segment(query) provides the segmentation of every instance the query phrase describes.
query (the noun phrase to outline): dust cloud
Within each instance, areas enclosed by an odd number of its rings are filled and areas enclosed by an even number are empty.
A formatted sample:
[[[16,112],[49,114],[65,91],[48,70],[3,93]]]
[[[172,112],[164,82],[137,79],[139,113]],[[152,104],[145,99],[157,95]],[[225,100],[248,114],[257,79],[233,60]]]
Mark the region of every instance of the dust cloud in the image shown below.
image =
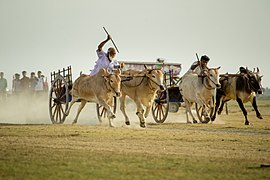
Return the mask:
[[[32,95],[26,96],[10,96],[4,101],[0,101],[0,123],[3,124],[52,124],[49,113],[49,97],[46,93],[41,96]],[[107,118],[102,119],[102,123],[100,125],[98,118],[97,119],[96,104],[94,103],[87,103],[83,110],[81,112],[77,124],[86,125],[97,125],[108,126],[109,123]],[[135,103],[129,100],[126,105],[126,112],[130,120],[130,128],[140,128],[139,120],[136,114],[136,107]],[[169,112],[168,116],[164,123],[186,123],[186,119],[185,110],[182,106],[176,113]],[[125,119],[120,109],[119,101],[117,99],[116,117],[113,121],[114,127],[127,127],[125,124]],[[75,103],[71,109],[70,113],[66,118],[64,124],[71,124],[75,118],[79,103]],[[146,120],[146,123],[155,123],[154,119],[151,112],[150,113]]]
[[[47,94],[43,94],[39,96],[33,95],[35,94],[31,94],[29,95],[12,95],[8,96],[6,100],[2,100],[0,103],[1,103],[0,108],[0,123],[17,124],[47,124],[51,123],[48,115],[48,98]]]
[[[12,95],[8,96],[6,100],[0,102],[0,123],[5,124],[52,124],[49,113],[49,95],[45,94],[39,95],[32,94],[28,95],[17,95],[19,96]],[[88,103],[82,111],[78,120],[78,124],[95,124],[99,123],[99,122],[96,116],[96,105],[93,103]],[[76,115],[76,113],[79,103],[75,103],[75,104],[72,108],[70,113],[68,117],[66,117],[64,124],[71,124]]]

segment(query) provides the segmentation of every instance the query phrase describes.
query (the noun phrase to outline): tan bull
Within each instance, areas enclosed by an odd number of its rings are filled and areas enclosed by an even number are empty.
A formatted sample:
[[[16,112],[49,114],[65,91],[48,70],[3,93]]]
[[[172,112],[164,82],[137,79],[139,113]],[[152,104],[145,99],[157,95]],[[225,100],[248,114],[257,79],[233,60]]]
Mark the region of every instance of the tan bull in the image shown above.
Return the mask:
[[[77,111],[77,114],[73,122],[73,124],[77,123],[78,118],[81,111],[83,109],[87,102],[94,102],[103,106],[107,111],[107,118],[108,116],[110,126],[113,126],[112,119],[115,118],[115,114],[111,111],[113,97],[114,95],[118,97],[120,96],[120,90],[121,80],[119,74],[109,74],[106,69],[101,69],[98,73],[92,76],[84,74],[77,78],[74,83],[71,91],[72,99],[71,104],[69,108],[66,113],[68,115],[70,111],[70,110],[74,103],[80,101],[80,103],[79,107]]]
[[[137,107],[137,111],[136,114],[139,118],[141,127],[145,127],[145,120],[148,116],[154,100],[157,90],[162,89],[164,89],[163,84],[163,74],[161,70],[151,69],[146,69],[141,71],[139,70],[127,70],[123,72],[123,75],[129,75],[134,78],[130,81],[126,81],[122,82],[122,95],[120,98],[120,109],[125,117],[125,121],[126,125],[130,125],[130,122],[128,117],[125,111],[125,102],[126,96],[129,96],[135,103]],[[146,109],[144,111],[143,105]]]
[[[197,121],[194,117],[191,111],[191,106],[192,108],[193,103],[198,103],[204,109],[209,108],[215,106],[211,102],[212,98],[214,95],[215,89],[220,87],[219,80],[219,68],[214,68],[208,69],[207,73],[206,71],[206,76],[199,76],[198,74],[194,73],[187,73],[182,77],[182,81],[179,88],[180,88],[180,93],[182,94],[184,102],[185,102],[186,110],[187,123],[191,123],[188,117],[188,113],[190,114],[193,119],[193,123],[197,123]],[[206,117],[210,120],[210,118],[206,110],[204,112]]]

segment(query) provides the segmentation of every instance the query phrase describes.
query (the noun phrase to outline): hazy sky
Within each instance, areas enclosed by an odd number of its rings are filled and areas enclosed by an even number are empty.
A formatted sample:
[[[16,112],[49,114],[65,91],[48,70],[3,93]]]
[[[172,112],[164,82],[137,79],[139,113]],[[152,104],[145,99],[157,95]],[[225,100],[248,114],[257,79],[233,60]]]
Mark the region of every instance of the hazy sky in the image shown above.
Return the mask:
[[[270,74],[269,70],[270,50],[270,0],[264,0],[135,0],[131,1],[127,0],[102,1],[98,0],[0,0],[0,71],[4,71],[10,87],[13,74],[24,70],[28,71],[28,75],[33,71],[42,70],[49,79],[49,73],[54,70],[61,69],[69,65],[73,66],[73,74],[76,79],[80,72],[88,73],[92,69],[97,58],[95,51],[102,40],[106,39],[106,34],[101,27],[105,26],[112,36],[120,51],[117,56],[118,60],[154,61],[158,58],[164,58],[169,62],[175,62],[182,63],[183,68],[181,75],[185,72],[196,59],[195,52],[200,55],[207,54],[211,59],[209,63],[210,67],[222,66],[221,73],[237,73],[239,66],[246,66],[250,68],[259,67],[264,76],[262,83],[264,87],[270,87]],[[107,50],[113,44],[109,43],[103,48]]]

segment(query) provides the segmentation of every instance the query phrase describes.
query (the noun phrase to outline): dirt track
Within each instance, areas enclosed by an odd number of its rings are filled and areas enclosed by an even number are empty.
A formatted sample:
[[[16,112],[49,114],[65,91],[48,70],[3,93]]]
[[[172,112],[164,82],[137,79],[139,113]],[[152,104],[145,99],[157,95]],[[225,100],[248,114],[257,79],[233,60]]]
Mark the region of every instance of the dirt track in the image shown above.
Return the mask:
[[[255,113],[249,110],[250,126],[245,126],[243,116],[238,107],[232,106],[230,115],[222,115],[212,124],[186,124],[185,114],[183,109],[176,113],[169,113],[168,119],[162,124],[155,123],[151,116],[147,118],[147,128],[140,128],[138,118],[134,115],[135,109],[133,104],[128,105],[128,113],[131,118],[131,127],[125,126],[122,114],[118,110],[115,122],[116,128],[110,128],[106,119],[100,126],[96,116],[95,104],[88,104],[82,112],[77,125],[71,125],[78,105],[75,106],[63,125],[50,124],[47,101],[20,101],[7,103],[5,107],[0,109],[0,176],[4,179],[42,179],[46,177],[50,179],[140,179],[186,179],[210,179],[214,177],[218,179],[269,179],[270,149],[270,123],[269,104],[263,104],[260,109],[264,117],[262,121],[255,117]]]

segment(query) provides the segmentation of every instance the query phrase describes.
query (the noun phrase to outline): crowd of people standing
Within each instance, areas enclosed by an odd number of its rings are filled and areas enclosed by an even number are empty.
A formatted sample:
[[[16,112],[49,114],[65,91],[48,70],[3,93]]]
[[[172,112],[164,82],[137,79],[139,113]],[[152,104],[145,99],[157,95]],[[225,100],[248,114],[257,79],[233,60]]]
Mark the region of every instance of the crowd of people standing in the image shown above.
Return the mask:
[[[13,76],[11,94],[17,96],[22,95],[22,96],[26,95],[41,96],[42,94],[46,94],[48,91],[48,85],[47,81],[41,71],[37,71],[37,76],[35,72],[31,72],[30,77],[28,76],[26,71],[22,71],[22,76],[18,73],[17,73]],[[4,77],[4,72],[0,72],[0,101],[5,100],[7,97],[8,93],[7,89],[8,85],[7,81]]]

